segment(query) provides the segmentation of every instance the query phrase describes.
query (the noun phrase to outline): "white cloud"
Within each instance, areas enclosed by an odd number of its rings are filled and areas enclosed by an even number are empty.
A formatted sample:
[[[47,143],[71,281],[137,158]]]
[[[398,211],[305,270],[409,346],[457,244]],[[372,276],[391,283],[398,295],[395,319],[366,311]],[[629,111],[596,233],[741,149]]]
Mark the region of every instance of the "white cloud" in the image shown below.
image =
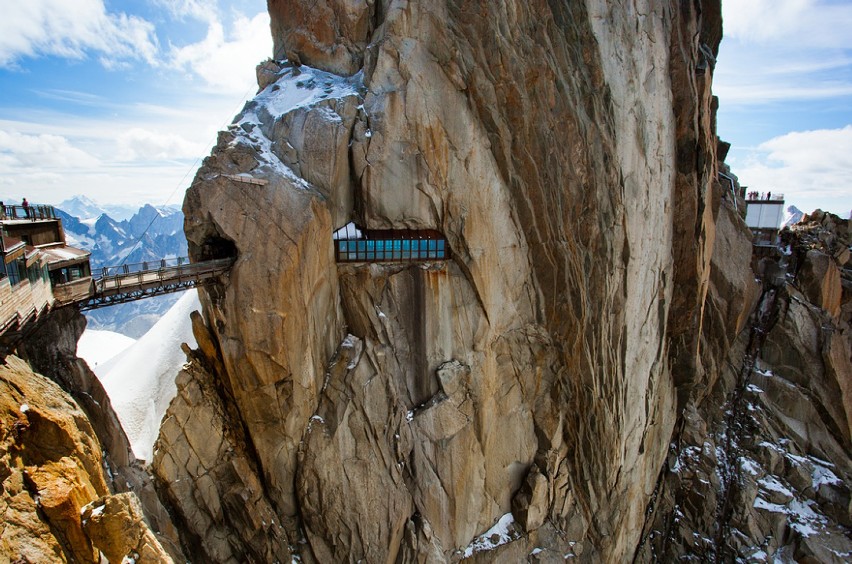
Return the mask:
[[[31,135],[12,130],[8,131],[0,130],[0,174],[7,174],[22,169],[79,168],[94,166],[98,165],[98,160],[86,152],[75,147],[64,137],[52,134],[45,134]]]
[[[198,0],[155,0],[156,4],[165,8],[174,18],[181,18],[190,17],[200,21],[211,22],[218,21],[218,10],[215,2],[205,2]]]
[[[845,3],[833,3],[822,0],[725,0],[722,5],[725,35],[745,42],[760,43],[773,43],[781,41],[785,46],[833,48],[847,48],[852,46],[852,34],[848,33],[852,25],[852,5]]]
[[[0,199],[14,200],[26,195],[31,202],[56,203],[77,194],[85,194],[104,204],[181,203],[184,190],[190,183],[202,157],[208,154],[216,139],[216,132],[227,124],[234,115],[235,98],[187,92],[171,100],[171,106],[123,104],[116,100],[105,101],[109,111],[102,117],[81,116],[46,110],[26,112],[25,119],[0,120]],[[41,149],[23,151],[27,146]],[[56,164],[64,159],[68,166]]]
[[[217,20],[210,23],[206,37],[199,42],[181,47],[173,47],[171,61],[173,66],[202,78],[207,85],[219,91],[243,93],[257,85],[253,66],[245,62],[249,61],[260,62],[271,55],[271,39],[269,29],[269,15],[263,11],[250,19],[239,15],[235,21],[229,38],[226,35],[222,23]]]
[[[186,158],[195,158],[201,156],[206,146],[191,142],[179,135],[168,131],[154,131],[137,127],[135,127],[120,134],[117,140],[117,151],[115,158],[122,161],[146,160],[157,161],[176,160]]]
[[[829,2],[824,0],[725,0],[723,4],[724,38],[720,47],[719,61],[714,76],[714,93],[720,96],[721,104],[754,105],[776,101],[796,101],[819,100],[852,96],[852,32],[852,3]]]
[[[156,78],[166,83],[164,88],[150,88],[138,73],[131,76],[139,87],[131,96],[106,94],[98,84],[89,83],[86,72],[63,89],[46,90],[42,84],[31,89],[36,95],[0,110],[0,198],[14,199],[26,195],[31,202],[58,202],[76,194],[85,194],[104,203],[179,203],[201,159],[216,141],[216,132],[226,126],[242,105],[242,96],[256,88],[254,66],[272,52],[268,17],[264,11],[251,18],[240,14],[261,12],[262,2],[199,0],[145,0],[162,6],[156,19],[161,44],[157,44],[152,26],[144,20],[114,13],[117,3],[100,0],[15,0],[10,18],[0,22],[0,66],[29,67],[23,60],[28,57],[60,56],[82,58],[81,66],[102,64],[110,68],[137,67],[140,61],[157,67]],[[206,38],[186,46],[187,29],[195,32],[207,30]],[[120,9],[132,14],[133,3],[125,2]],[[21,72],[17,78],[24,81],[27,75]],[[145,97],[149,90],[157,97]]]
[[[734,169],[743,184],[755,190],[784,194],[788,202],[794,203],[806,212],[818,207],[846,215],[852,204],[852,124],[842,128],[792,132],[766,141],[751,151],[742,163],[737,162]]]
[[[0,23],[0,67],[12,67],[20,58],[37,56],[50,55],[82,59],[89,51],[98,53],[101,60],[112,66],[126,60],[143,60],[150,64],[155,64],[158,47],[153,25],[141,18],[121,13],[108,13],[102,0],[22,0],[6,3]]]
[[[852,96],[852,84],[817,82],[810,83],[799,81],[781,79],[775,80],[766,77],[764,80],[744,81],[740,83],[727,81],[714,85],[714,92],[720,99],[723,105],[732,104],[754,104],[761,105],[771,102],[788,101],[821,100],[840,97]]]

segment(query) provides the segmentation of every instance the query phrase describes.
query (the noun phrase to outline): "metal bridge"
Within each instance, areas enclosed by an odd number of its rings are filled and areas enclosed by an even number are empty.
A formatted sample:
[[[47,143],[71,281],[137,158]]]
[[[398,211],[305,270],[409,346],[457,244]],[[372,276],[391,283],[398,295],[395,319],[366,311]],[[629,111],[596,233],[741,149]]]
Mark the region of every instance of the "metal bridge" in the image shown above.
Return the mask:
[[[89,310],[190,289],[214,279],[228,271],[235,259],[231,257],[191,263],[187,257],[180,257],[153,262],[147,262],[100,268],[93,274],[92,282],[85,291],[70,297],[80,310]]]

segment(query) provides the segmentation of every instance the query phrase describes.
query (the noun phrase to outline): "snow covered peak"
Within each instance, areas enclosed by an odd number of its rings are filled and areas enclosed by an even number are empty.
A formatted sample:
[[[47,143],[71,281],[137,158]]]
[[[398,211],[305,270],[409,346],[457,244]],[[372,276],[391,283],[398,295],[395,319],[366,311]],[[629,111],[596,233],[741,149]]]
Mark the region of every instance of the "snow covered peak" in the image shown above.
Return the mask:
[[[804,213],[795,206],[791,205],[787,207],[785,216],[782,225],[782,227],[790,226],[800,222],[804,214]]]
[[[81,219],[92,219],[107,213],[105,209],[98,203],[84,195],[77,195],[60,203],[57,207],[68,214]]]

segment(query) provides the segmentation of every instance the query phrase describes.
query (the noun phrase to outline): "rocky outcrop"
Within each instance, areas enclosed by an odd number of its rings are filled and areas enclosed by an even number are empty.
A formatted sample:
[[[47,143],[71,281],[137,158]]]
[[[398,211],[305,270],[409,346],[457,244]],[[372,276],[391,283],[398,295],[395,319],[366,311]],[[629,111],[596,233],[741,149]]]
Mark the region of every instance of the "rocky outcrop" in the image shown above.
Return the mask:
[[[81,515],[91,502],[99,499],[101,504],[112,505],[116,498],[110,494],[101,446],[89,421],[76,402],[53,382],[36,373],[23,360],[9,355],[0,369],[0,505],[0,553],[7,561],[26,562],[70,562],[93,563],[101,561],[99,549],[104,546]],[[146,540],[145,544],[156,556],[146,562],[172,562],[142,518],[141,510],[137,510],[127,520]],[[131,552],[120,553],[119,544],[110,544],[108,555],[116,563]],[[123,530],[112,535],[113,541],[125,534]],[[136,499],[132,494],[124,494],[123,500]]]
[[[146,526],[142,509],[136,496],[130,492],[98,499],[85,506],[80,513],[84,530],[94,546],[100,550],[109,562],[172,563],[172,558],[166,552],[150,529]]]
[[[278,517],[282,536],[304,559],[372,561],[476,558],[486,548],[518,555],[531,553],[538,543],[592,560],[622,560],[633,553],[681,405],[711,381],[699,351],[718,203],[711,92],[712,59],[720,37],[719,3],[381,2],[329,0],[318,3],[269,2],[277,60],[258,69],[262,91],[237,118],[198,173],[183,205],[190,251],[194,258],[237,257],[227,282],[203,293],[208,368],[182,375],[183,390],[167,417],[155,462],[166,499],[185,520],[184,544],[228,547],[223,558],[239,557],[249,515],[231,524],[218,511],[234,479],[202,485],[233,457],[245,458],[255,500]],[[370,229],[435,229],[447,237],[454,259],[442,263],[335,266],[331,232],[351,220]],[[739,288],[727,303],[719,302],[715,320],[726,328],[741,329],[753,295]],[[210,441],[209,426],[190,423],[202,413],[220,413],[208,422],[226,439]],[[714,351],[724,354],[731,338],[716,341]],[[749,278],[730,274],[730,287]]]
[[[184,202],[190,251],[199,259],[227,250],[238,257],[227,285],[204,296],[205,318],[222,365],[218,394],[256,454],[263,492],[285,525],[291,543],[305,533],[304,553],[317,559],[448,558],[513,510],[513,498],[524,530],[537,530],[545,520],[569,531],[590,557],[620,559],[631,552],[641,529],[643,511],[675,421],[675,390],[668,359],[696,356],[697,343],[666,347],[667,333],[695,335],[709,272],[715,144],[707,73],[700,78],[694,70],[704,54],[695,38],[715,46],[714,26],[695,10],[649,6],[636,12],[598,5],[455,3],[323,3],[329,17],[271,2],[276,48],[292,58],[221,139]],[[369,228],[437,228],[448,238],[455,261],[429,266],[334,266],[330,231],[352,218]],[[170,467],[160,477],[172,483],[183,473]],[[191,529],[200,540],[212,538],[204,524]],[[182,446],[162,444],[163,460]],[[176,403],[175,420],[190,412]],[[673,252],[687,274],[672,266]],[[190,500],[173,501],[189,512]],[[249,173],[258,183],[238,181]],[[193,431],[182,426],[187,444]]]
[[[837,316],[823,308],[825,280],[848,267],[832,257],[843,257],[851,242],[846,221],[819,213],[816,220],[797,226],[783,235],[786,253],[763,259],[760,270],[764,273],[761,301],[747,327],[734,342],[726,361],[719,366],[719,377],[706,399],[689,403],[670,447],[670,455],[649,509],[648,527],[638,554],[641,561],[668,561],[688,556],[717,561],[743,560],[752,561],[779,560],[845,562],[852,548],[848,533],[852,517],[850,509],[850,455],[848,386],[852,383],[850,316]],[[720,311],[718,280],[712,276],[708,311]],[[831,265],[818,269],[812,264]]]
[[[147,521],[155,532],[159,540],[177,561],[182,557],[177,533],[166,510],[159,501],[148,472],[134,456],[127,437],[112,406],[110,399],[97,377],[83,360],[76,356],[77,343],[86,326],[86,318],[74,308],[58,308],[37,322],[17,345],[17,354],[29,364],[33,371],[49,378],[56,383],[77,402],[91,426],[100,445],[109,489],[114,493],[134,492],[141,502]]]
[[[280,518],[271,506],[255,464],[255,455],[237,417],[233,413],[233,404],[223,402],[221,390],[213,375],[219,375],[221,368],[205,329],[196,314],[193,327],[200,348],[198,353],[190,354],[190,361],[176,378],[178,393],[162,423],[160,436],[156,444],[153,471],[160,482],[158,488],[174,511],[174,518],[182,532],[186,552],[202,562],[283,562],[290,559],[290,551]],[[205,351],[214,355],[205,357]]]
[[[107,463],[111,474],[120,474],[121,470],[131,467],[134,460],[128,441],[113,409],[109,398],[96,376],[82,360],[76,357],[77,343],[86,326],[86,318],[73,308],[63,308],[54,311],[39,322],[26,336],[17,348],[18,354],[31,365],[34,371],[49,377],[70,393],[86,412],[98,438],[105,446]]]
[[[308,4],[270,0],[276,57],[257,68],[261,91],[221,136],[185,199],[186,232],[194,259],[235,257],[228,279],[202,292],[204,315],[195,322],[199,347],[178,379],[179,393],[164,422],[154,461],[159,491],[179,523],[186,551],[214,561],[265,561],[298,556],[306,561],[545,560],[568,555],[589,561],[656,560],[687,556],[758,559],[760,554],[830,560],[847,551],[849,453],[848,226],[824,214],[810,219],[824,229],[790,243],[789,260],[758,262],[763,288],[754,280],[749,232],[716,181],[717,151],[711,83],[721,26],[719,2],[362,2],[331,0]],[[435,230],[447,237],[450,261],[388,264],[334,264],[332,232],[352,220],[366,229]]]
[[[371,35],[377,23],[376,18],[379,11],[387,8],[371,0],[321,0],[309,3],[289,0],[268,0],[267,4],[271,17],[274,55],[276,59],[285,59],[318,67],[342,75],[353,75],[362,67],[366,46],[372,39]]]

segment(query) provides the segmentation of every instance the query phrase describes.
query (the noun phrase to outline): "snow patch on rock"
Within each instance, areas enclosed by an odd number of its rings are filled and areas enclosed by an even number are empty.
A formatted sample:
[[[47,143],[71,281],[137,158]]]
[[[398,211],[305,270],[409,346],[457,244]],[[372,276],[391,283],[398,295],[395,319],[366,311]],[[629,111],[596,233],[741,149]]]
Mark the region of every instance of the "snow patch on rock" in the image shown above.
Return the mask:
[[[477,537],[466,547],[463,557],[468,558],[474,554],[483,551],[492,550],[497,547],[515,540],[520,537],[514,526],[514,516],[510,513],[505,513],[497,522],[497,523],[481,535]]]

